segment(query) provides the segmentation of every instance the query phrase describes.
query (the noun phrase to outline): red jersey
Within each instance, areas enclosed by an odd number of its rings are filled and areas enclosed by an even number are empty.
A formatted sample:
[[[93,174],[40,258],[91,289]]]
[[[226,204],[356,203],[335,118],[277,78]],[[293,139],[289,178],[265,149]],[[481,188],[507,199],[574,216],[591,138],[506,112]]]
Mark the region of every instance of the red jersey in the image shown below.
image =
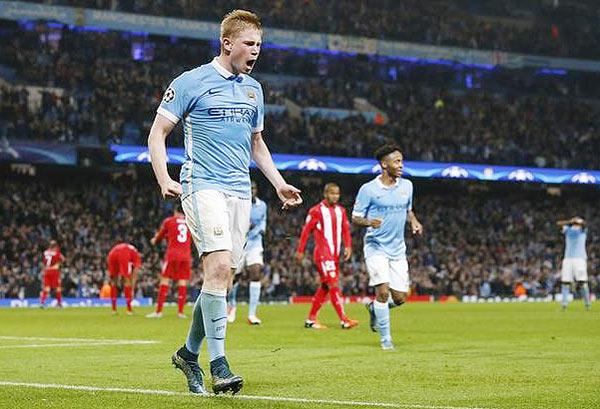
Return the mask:
[[[43,255],[44,271],[45,272],[55,271],[59,271],[59,264],[64,261],[64,258],[60,251],[59,247],[53,248],[55,249],[50,248],[44,251]]]
[[[165,219],[155,237],[156,241],[159,242],[165,237],[167,241],[167,250],[165,256],[165,260],[170,261],[182,260],[186,261],[191,259],[191,248],[192,238],[185,220],[185,216],[172,216]]]
[[[310,234],[314,232],[314,239],[315,243],[314,252],[314,259],[331,259],[337,262],[339,259],[342,239],[345,247],[351,247],[351,238],[349,222],[344,207],[337,204],[330,206],[325,199],[318,204],[312,207],[309,211],[298,243],[297,252],[304,253],[305,248]]]
[[[140,254],[136,248],[132,245],[127,243],[120,243],[116,245],[109,251],[108,256],[109,263],[113,262],[121,264],[127,264],[131,263],[132,267],[141,267],[141,258]]]

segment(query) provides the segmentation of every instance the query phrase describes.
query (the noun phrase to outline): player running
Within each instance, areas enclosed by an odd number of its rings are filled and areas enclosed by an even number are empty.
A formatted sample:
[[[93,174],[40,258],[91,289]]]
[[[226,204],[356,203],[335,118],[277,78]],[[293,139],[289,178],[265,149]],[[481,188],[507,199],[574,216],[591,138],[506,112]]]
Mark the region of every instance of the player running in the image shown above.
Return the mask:
[[[394,348],[390,328],[389,309],[404,304],[409,288],[409,279],[404,232],[407,219],[413,234],[422,234],[423,228],[412,210],[413,186],[410,181],[401,178],[403,169],[403,156],[399,147],[392,145],[384,145],[376,151],[375,156],[381,167],[382,173],[373,180],[362,185],[356,198],[352,215],[353,223],[367,228],[364,238],[364,251],[366,267],[370,277],[370,285],[375,287],[376,299],[368,305],[372,331],[379,330],[381,347],[385,350]]]
[[[286,183],[276,168],[262,136],[264,117],[264,100],[262,86],[249,75],[258,59],[262,42],[261,22],[255,14],[242,10],[235,10],[225,16],[221,24],[220,42],[222,51],[212,62],[183,73],[173,81],[165,92],[149,135],[148,144],[154,172],[164,198],[181,196],[184,213],[203,265],[204,279],[201,293],[195,304],[191,325],[186,342],[172,357],[173,364],[185,373],[191,393],[205,394],[203,374],[198,365],[198,356],[202,341],[206,338],[214,393],[237,392],[242,388],[243,378],[232,373],[225,355],[225,344],[227,321],[226,293],[231,281],[231,273],[239,264],[250,223],[251,196],[249,169],[251,157],[274,187],[285,208],[302,203],[299,190]],[[180,173],[181,184],[171,179],[166,164],[165,139],[179,121],[183,121],[186,158]]]
[[[257,309],[260,302],[262,271],[264,263],[263,260],[263,236],[266,230],[267,214],[267,207],[266,203],[257,197],[257,183],[253,181],[251,187],[252,199],[252,205],[250,213],[250,226],[244,251],[239,268],[236,273],[233,285],[228,296],[228,322],[233,323],[236,317],[237,295],[241,270],[244,266],[247,268],[250,282],[249,285],[249,306],[247,322],[251,325],[259,325],[263,322],[257,317]]]
[[[40,307],[45,308],[47,299],[51,289],[55,289],[55,295],[58,307],[62,307],[62,291],[60,266],[64,261],[64,257],[61,252],[56,240],[51,240],[48,247],[43,254],[43,278],[42,289],[40,293]]]
[[[133,314],[131,303],[133,296],[133,291],[138,271],[141,265],[141,257],[139,252],[133,245],[126,243],[119,243],[112,247],[108,254],[107,261],[108,270],[111,289],[111,302],[113,315],[117,313],[117,284],[120,280],[126,300],[126,304],[127,308],[126,312],[129,316]]]
[[[587,230],[585,220],[580,217],[574,217],[568,220],[561,220],[557,221],[557,225],[561,228],[565,238],[565,249],[561,275],[562,310],[566,310],[569,302],[571,283],[575,280],[580,289],[586,310],[591,310],[590,292],[588,284],[587,261],[586,243],[587,235]]]
[[[305,224],[302,230],[296,253],[296,259],[299,264],[303,262],[305,248],[310,235],[313,234],[314,244],[313,260],[318,270],[321,283],[313,298],[311,309],[305,323],[306,328],[323,329],[327,328],[317,320],[318,312],[329,294],[333,306],[340,319],[341,329],[349,329],[358,325],[358,321],[350,319],[345,314],[342,302],[342,296],[338,285],[339,281],[339,260],[342,240],[344,244],[344,251],[343,260],[348,261],[352,254],[352,244],[349,224],[345,209],[338,203],[340,196],[340,187],[334,183],[329,183],[325,185],[323,193],[324,199],[309,210]]]
[[[176,280],[178,288],[178,296],[177,300],[178,308],[178,318],[185,318],[184,309],[185,303],[187,299],[187,288],[191,275],[191,235],[187,226],[184,214],[179,204],[174,207],[173,216],[166,218],[163,222],[160,229],[150,241],[152,245],[156,245],[164,239],[167,241],[167,250],[164,258],[159,287],[156,310],[145,317],[150,318],[161,318],[164,303],[166,299],[171,284],[171,280]]]

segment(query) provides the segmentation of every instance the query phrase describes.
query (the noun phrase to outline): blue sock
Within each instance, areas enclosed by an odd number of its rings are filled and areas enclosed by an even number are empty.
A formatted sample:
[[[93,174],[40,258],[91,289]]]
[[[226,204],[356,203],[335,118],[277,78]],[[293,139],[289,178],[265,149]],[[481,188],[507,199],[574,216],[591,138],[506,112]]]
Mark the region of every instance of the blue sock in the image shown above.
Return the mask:
[[[252,281],[249,285],[249,308],[248,317],[256,316],[256,311],[259,304],[260,295],[261,289],[261,281]]]
[[[237,295],[239,287],[239,281],[233,284],[227,296],[227,302],[230,307],[236,307],[237,305]]]
[[[202,342],[205,336],[205,332],[200,295],[198,295],[194,306],[191,325],[190,326],[186,342],[186,348],[191,352],[197,355],[200,350]]]
[[[589,308],[591,303],[590,300],[590,294],[589,287],[587,283],[583,283],[582,285],[581,283],[581,294],[584,304],[587,307],[585,308]]]
[[[377,321],[378,329],[381,337],[381,341],[391,341],[390,324],[390,316],[388,303],[382,303],[375,300],[373,303],[373,307]]]
[[[227,322],[227,310],[226,291],[208,290],[203,289],[199,297],[201,303],[203,314],[204,326],[206,334],[207,344],[210,361],[225,355],[225,342]]]
[[[562,306],[565,307],[568,305],[569,301],[570,289],[570,285],[568,284],[564,284],[564,282],[561,286],[562,302]]]

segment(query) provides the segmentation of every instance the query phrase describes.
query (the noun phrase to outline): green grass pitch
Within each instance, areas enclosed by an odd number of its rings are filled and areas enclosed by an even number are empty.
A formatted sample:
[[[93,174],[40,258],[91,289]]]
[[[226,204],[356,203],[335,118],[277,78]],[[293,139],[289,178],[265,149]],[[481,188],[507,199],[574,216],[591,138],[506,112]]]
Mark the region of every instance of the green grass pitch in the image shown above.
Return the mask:
[[[369,330],[367,313],[362,305],[347,305],[348,315],[361,321],[360,327],[347,331],[341,330],[329,304],[322,309],[322,322],[330,326],[326,331],[305,330],[302,325],[309,305],[263,305],[259,311],[264,325],[252,328],[244,321],[245,307],[240,305],[237,322],[228,327],[227,352],[232,369],[245,378],[245,386],[239,396],[201,398],[187,394],[184,377],[170,365],[170,356],[184,341],[190,321],[176,318],[174,308],[167,308],[162,320],[149,320],[143,316],[151,310],[138,308],[135,316],[112,316],[106,308],[69,308],[62,310],[0,309],[0,408],[308,408],[389,407],[423,409],[472,408],[600,408],[600,304],[587,313],[577,301],[565,313],[554,303],[468,304],[409,304],[391,311],[395,351],[380,351],[377,336]],[[149,344],[105,344],[98,339],[157,341]],[[89,390],[67,389],[65,384],[98,388]],[[202,350],[201,365],[207,373],[206,351]],[[101,388],[125,388],[121,391],[108,391]],[[287,401],[283,397],[299,399]]]

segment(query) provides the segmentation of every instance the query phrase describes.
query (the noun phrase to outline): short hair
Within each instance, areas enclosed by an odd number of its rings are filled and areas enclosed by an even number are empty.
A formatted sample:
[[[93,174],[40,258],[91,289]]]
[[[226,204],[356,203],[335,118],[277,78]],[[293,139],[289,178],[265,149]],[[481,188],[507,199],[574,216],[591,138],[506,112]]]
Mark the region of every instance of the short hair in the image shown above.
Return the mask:
[[[262,31],[262,25],[260,19],[256,14],[246,10],[236,9],[226,14],[221,22],[220,31],[220,38],[230,38],[236,35],[243,30],[249,27],[255,28],[260,31]]]
[[[388,155],[396,151],[402,153],[402,152],[401,148],[397,145],[393,144],[387,144],[382,146],[375,151],[375,157],[380,164],[384,158]]]
[[[338,189],[340,188],[338,184],[336,183],[331,182],[326,184],[325,185],[323,190],[324,194],[326,192],[331,188],[337,187]]]
[[[183,213],[182,205],[181,202],[176,202],[173,207],[173,211],[179,213]]]

